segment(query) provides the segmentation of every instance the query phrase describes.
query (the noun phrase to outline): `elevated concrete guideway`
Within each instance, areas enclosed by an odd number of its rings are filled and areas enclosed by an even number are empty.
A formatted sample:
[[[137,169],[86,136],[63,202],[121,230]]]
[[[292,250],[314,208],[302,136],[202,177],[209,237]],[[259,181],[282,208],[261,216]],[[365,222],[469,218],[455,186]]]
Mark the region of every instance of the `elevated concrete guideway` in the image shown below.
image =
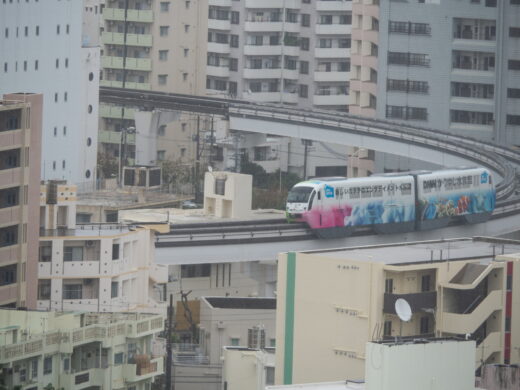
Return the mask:
[[[479,165],[487,167],[501,180],[497,187],[497,199],[502,200],[508,198],[515,190],[515,167],[520,164],[520,153],[513,149],[483,141],[464,138],[437,130],[410,126],[389,121],[366,118],[332,111],[306,110],[289,107],[232,100],[155,92],[103,87],[100,90],[100,102],[119,104],[147,110],[158,108],[221,115],[229,119],[231,130],[250,132],[258,132],[367,148],[409,157],[446,166]]]

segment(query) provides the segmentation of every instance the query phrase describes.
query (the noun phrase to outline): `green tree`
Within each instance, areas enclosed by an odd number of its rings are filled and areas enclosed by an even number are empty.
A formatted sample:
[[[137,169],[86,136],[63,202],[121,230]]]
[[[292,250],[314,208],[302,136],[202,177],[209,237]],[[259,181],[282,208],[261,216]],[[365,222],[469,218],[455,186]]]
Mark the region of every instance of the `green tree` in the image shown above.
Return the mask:
[[[177,188],[182,185],[190,182],[191,176],[191,167],[182,163],[183,162],[179,159],[175,160],[165,160],[161,162],[162,174],[162,180],[164,185],[171,186]]]
[[[97,161],[98,177],[105,178],[110,178],[118,176],[118,161],[115,157],[108,155],[110,154],[100,152],[98,155]]]

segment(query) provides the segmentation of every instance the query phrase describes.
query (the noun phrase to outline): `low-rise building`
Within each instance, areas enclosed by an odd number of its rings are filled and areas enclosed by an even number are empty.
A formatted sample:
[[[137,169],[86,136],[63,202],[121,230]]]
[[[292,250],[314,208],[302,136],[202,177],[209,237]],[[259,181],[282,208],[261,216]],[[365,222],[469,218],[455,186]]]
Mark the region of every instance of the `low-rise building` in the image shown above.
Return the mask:
[[[87,224],[75,226],[75,216],[76,187],[62,182],[51,182],[47,185],[41,187],[40,216],[41,226],[38,271],[38,295],[37,308],[41,310],[77,310],[97,312],[112,312],[133,311],[166,314],[165,288],[168,278],[166,266],[155,264],[154,255],[154,229],[139,225],[99,224]]]
[[[276,384],[287,384],[350,379],[363,379],[365,366],[368,361],[364,354],[366,342],[399,338],[422,338],[457,336],[476,340],[475,368],[491,363],[519,363],[520,356],[517,352],[520,345],[520,285],[520,256],[510,254],[520,252],[519,241],[481,238],[473,238],[346,248],[280,254],[279,259],[277,297],[277,319]],[[401,322],[395,313],[395,301],[400,298],[407,300],[413,312],[410,322]],[[316,360],[320,362],[320,370],[315,369]]]
[[[94,314],[0,310],[0,364],[2,385],[10,389],[19,388],[37,390],[49,385],[56,389],[90,389],[94,390],[109,389],[132,389],[139,390],[150,389],[151,383],[164,372],[163,356],[154,356],[152,344],[156,334],[164,329],[164,317],[160,315],[113,313]]]
[[[274,348],[268,348],[262,349],[225,346],[223,350],[222,383],[222,388],[229,390],[239,390],[243,389],[254,390],[264,390],[265,386],[274,385],[275,361]]]

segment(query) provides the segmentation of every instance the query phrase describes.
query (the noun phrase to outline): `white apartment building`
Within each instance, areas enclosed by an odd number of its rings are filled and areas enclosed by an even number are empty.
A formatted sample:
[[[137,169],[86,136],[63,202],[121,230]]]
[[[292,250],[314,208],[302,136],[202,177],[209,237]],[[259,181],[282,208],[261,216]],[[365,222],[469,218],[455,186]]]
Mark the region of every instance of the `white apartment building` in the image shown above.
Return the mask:
[[[223,350],[222,380],[223,388],[230,390],[238,390],[242,389],[257,390],[264,390],[266,386],[274,385],[275,361],[274,348],[261,349],[225,346]]]
[[[72,183],[94,182],[96,175],[99,74],[100,61],[98,44],[95,33],[90,37],[91,30],[82,22],[98,9],[91,5],[92,1],[6,1],[0,2],[0,54],[0,93],[18,92],[39,93],[44,95],[43,109],[41,177],[45,180],[55,179],[66,180]]]
[[[351,35],[351,15],[352,3],[348,1],[272,0],[249,0],[242,2],[227,0],[209,0],[207,76],[206,83],[207,94],[218,96],[310,108],[328,109],[346,111],[348,107]],[[345,175],[346,157],[346,148],[316,143],[306,148],[300,139],[284,139],[262,135],[248,135],[235,139],[225,132],[217,135],[216,160],[222,161],[220,168],[234,168],[237,164],[237,154],[247,153],[249,160],[260,165],[269,172],[279,169],[285,172],[294,172],[301,176]],[[308,158],[307,172],[303,171],[305,154]]]
[[[154,346],[157,333],[164,329],[164,317],[159,315],[112,313],[96,314],[78,313],[0,310],[0,369],[3,388],[33,390],[53,388],[72,390],[86,389],[97,390],[106,389],[149,390],[156,377],[164,373],[164,357],[156,353]]]
[[[123,312],[166,313],[165,288],[168,279],[166,266],[155,264],[154,255],[155,234],[153,229],[140,226],[126,226],[115,224],[87,224],[76,226],[76,187],[65,183],[50,182],[47,186],[41,186],[40,203],[40,238],[38,272],[38,293],[37,308],[41,310],[78,310],[96,312]]]
[[[519,145],[520,73],[520,2],[516,0],[407,1],[353,0],[351,91],[349,108],[351,113],[390,119],[415,125],[439,129],[461,135],[489,140],[508,145]],[[392,161],[385,161],[386,166],[390,165]]]

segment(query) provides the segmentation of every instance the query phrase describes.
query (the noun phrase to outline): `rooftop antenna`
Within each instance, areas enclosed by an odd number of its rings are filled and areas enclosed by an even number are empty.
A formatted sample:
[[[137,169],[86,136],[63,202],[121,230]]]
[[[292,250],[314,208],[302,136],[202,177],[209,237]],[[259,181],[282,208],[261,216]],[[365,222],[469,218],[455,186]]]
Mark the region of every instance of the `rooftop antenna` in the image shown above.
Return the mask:
[[[395,305],[395,311],[398,316],[400,319],[400,328],[399,339],[403,338],[402,337],[402,326],[403,322],[408,322],[411,320],[412,316],[412,312],[410,304],[404,299],[400,298],[396,300]],[[397,344],[397,339],[396,342]]]

